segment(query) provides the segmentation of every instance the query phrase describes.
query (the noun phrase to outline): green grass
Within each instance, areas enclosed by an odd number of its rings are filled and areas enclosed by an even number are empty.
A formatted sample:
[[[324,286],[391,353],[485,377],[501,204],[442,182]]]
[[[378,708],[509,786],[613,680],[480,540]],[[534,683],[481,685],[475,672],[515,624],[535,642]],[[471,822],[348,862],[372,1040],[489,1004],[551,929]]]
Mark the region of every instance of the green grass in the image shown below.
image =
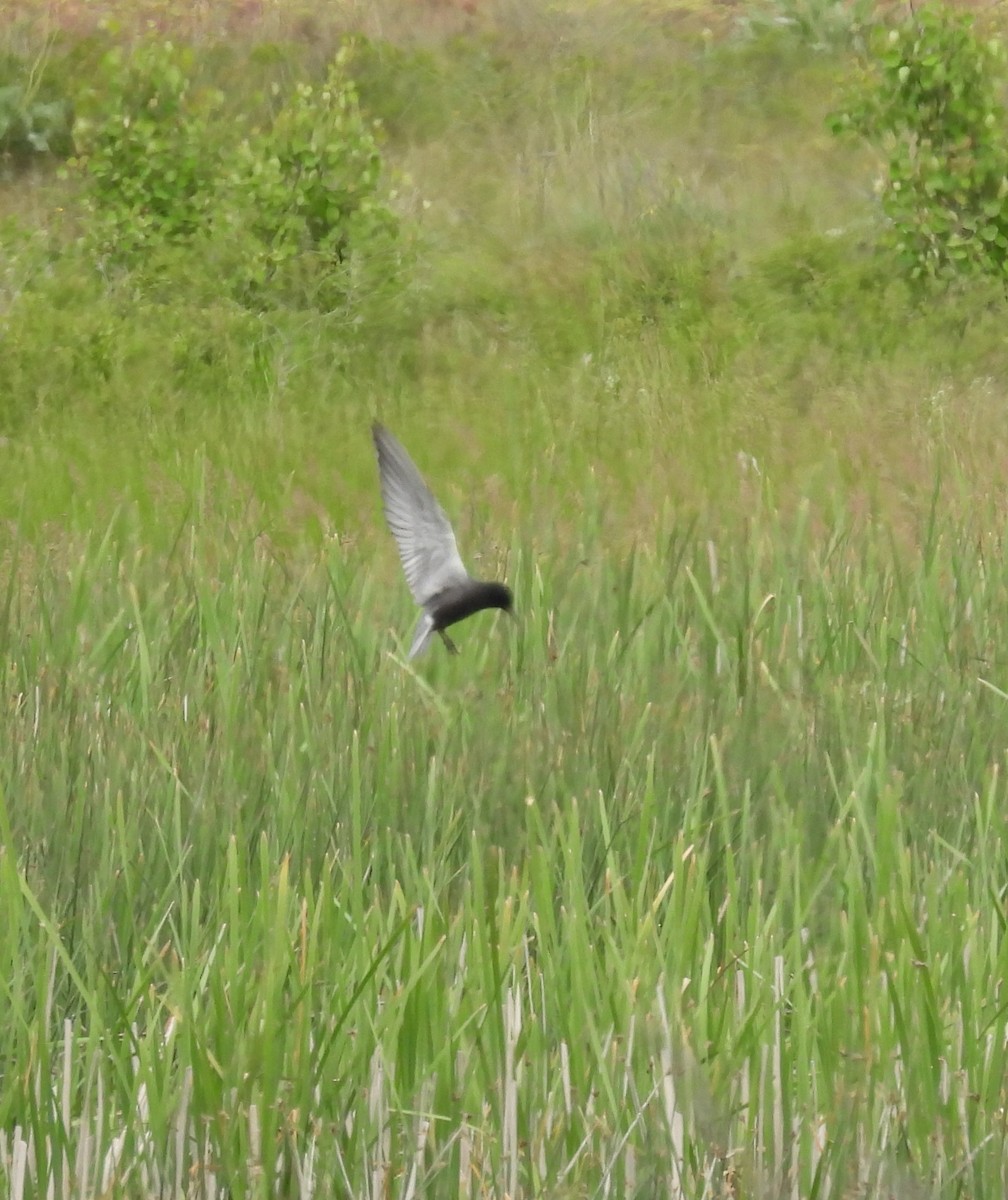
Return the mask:
[[[683,1194],[719,1194],[729,1172],[741,1195],[846,1194],[861,1180],[916,1179],[932,1194],[995,1195],[1004,1183],[1004,801],[1002,775],[1007,578],[992,541],[979,560],[950,526],[931,529],[927,551],[900,556],[886,539],[841,523],[817,537],[757,518],[746,541],[705,542],[673,522],[633,555],[598,556],[585,564],[549,535],[534,558],[517,543],[506,557],[522,620],[471,622],[458,660],[438,654],[414,670],[403,664],[387,626],[409,632],[409,606],[364,553],[332,547],[297,564],[196,514],[169,555],[151,561],[126,517],[77,551],[34,558],[4,609],[3,958],[7,996],[2,1128],[23,1138],[40,1175],[95,1190],[117,1136],[122,1193],[153,1192],[191,1171],[239,1194],[300,1192],[289,1177],[313,1164],[323,1195],[348,1172],[348,1194],[404,1187],[410,1170],[432,1194],[592,1194],[607,1180],[622,1193],[647,1195],[682,1172]],[[599,529],[589,514],[580,530],[589,545]]]
[[[997,293],[912,294],[875,249],[870,162],[822,130],[854,59],[784,33],[712,39],[624,9],[538,15],[491,8],[474,20],[389,6],[370,10],[357,79],[367,108],[381,116],[405,244],[392,276],[330,313],[286,306],[253,313],[226,296],[213,246],[102,275],[74,241],[85,223],[78,179],[38,169],[5,193],[0,316],[0,1184],[11,1196],[796,1197],[995,1198],[1007,1194],[1006,934],[1008,569],[1003,550],[1005,315]],[[469,565],[514,587],[518,621],[482,614],[459,629],[460,655],[403,660],[415,616],[380,510],[368,423],[377,414],[404,440],[450,513]],[[254,107],[271,74],[319,76],[337,33],[321,16],[313,31],[197,45],[201,70]],[[96,45],[67,39],[46,58],[49,87]]]

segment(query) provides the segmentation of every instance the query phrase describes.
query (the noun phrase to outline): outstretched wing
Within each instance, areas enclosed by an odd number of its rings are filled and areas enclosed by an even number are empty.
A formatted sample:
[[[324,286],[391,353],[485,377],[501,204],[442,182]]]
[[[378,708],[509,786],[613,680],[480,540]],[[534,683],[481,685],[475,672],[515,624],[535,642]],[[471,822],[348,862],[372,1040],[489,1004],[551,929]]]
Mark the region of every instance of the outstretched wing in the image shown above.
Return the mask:
[[[377,453],[385,517],[397,544],[409,587],[418,604],[423,605],[447,587],[466,583],[468,575],[459,555],[454,534],[448,519],[405,450],[395,437],[379,424],[374,423],[372,433]]]

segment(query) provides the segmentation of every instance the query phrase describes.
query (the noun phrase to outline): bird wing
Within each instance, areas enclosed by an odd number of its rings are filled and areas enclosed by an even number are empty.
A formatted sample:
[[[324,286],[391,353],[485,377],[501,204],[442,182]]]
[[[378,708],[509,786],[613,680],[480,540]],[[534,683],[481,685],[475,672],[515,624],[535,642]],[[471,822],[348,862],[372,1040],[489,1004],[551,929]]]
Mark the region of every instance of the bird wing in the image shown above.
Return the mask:
[[[423,606],[446,587],[466,582],[469,578],[459,554],[451,524],[406,451],[394,436],[376,422],[371,430],[377,453],[385,517],[397,544],[408,584],[417,603]]]

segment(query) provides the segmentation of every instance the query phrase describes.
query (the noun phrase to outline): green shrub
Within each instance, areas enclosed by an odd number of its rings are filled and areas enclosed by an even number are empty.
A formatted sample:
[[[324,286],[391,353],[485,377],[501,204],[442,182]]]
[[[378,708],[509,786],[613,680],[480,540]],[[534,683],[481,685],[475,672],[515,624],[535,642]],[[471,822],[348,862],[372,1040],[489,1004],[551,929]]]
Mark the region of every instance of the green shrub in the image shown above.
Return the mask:
[[[196,91],[192,86],[192,53],[169,43],[151,43],[127,52],[114,48],[103,59],[100,83],[85,98],[85,113],[74,127],[81,167],[86,171],[91,222],[88,239],[99,253],[127,263],[153,244],[185,240],[206,226],[212,210],[221,157],[212,137],[211,118],[222,102],[219,93],[210,90]]]
[[[194,87],[192,53],[167,44],[151,44],[127,57],[118,49],[106,56],[102,86],[91,93],[89,114],[78,123],[79,161],[86,174],[90,225],[84,240],[101,259],[153,273],[179,270],[179,251],[192,255],[193,270],[212,269],[221,289],[255,308],[288,302],[329,309],[346,298],[353,261],[393,242],[397,221],[378,195],[382,164],[373,126],[361,115],[354,87],[346,73],[351,48],[345,46],[337,55],[322,86],[301,83],[265,129],[243,129],[240,120],[225,116],[221,92]]]
[[[1005,110],[1000,98],[1004,82],[1004,50],[999,40],[980,38],[970,15],[926,7],[875,37],[866,84],[844,109],[830,117],[834,132],[854,131],[882,148],[889,161],[881,183],[881,200],[894,248],[911,277],[955,279],[975,272],[1004,278],[1008,269],[1008,146],[1005,142]]]
[[[762,0],[761,3],[744,7],[738,18],[738,23],[744,31],[757,35],[787,31],[804,45],[816,51],[828,51],[862,45],[873,18],[874,5],[871,0]]]
[[[66,156],[72,148],[71,132],[72,110],[68,99],[44,84],[40,77],[39,64],[27,64],[13,57],[0,62],[0,163],[6,168],[19,168],[36,159],[47,155]]]
[[[240,264],[247,296],[263,300],[270,287],[282,295],[309,288],[320,307],[331,308],[344,294],[353,254],[365,256],[390,244],[398,228],[393,213],[379,196],[382,162],[373,126],[361,113],[354,85],[346,74],[351,48],[343,46],[320,87],[300,83],[267,130],[255,132],[240,144],[231,160],[220,207],[224,223],[240,237]]]

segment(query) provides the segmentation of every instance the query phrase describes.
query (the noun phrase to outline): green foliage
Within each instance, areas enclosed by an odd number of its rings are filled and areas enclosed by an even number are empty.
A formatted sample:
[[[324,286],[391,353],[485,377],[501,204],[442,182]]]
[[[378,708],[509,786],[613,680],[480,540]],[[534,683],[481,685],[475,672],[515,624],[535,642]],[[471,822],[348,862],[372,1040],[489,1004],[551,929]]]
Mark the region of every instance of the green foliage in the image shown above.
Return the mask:
[[[0,166],[19,168],[34,160],[47,156],[65,157],[71,150],[72,109],[68,99],[42,80],[41,63],[27,64],[13,57],[0,60]]]
[[[882,207],[889,221],[891,241],[910,276],[955,279],[979,273],[1004,279],[1008,273],[1008,150],[1002,94],[1005,81],[1005,51],[999,39],[979,37],[971,15],[927,5],[895,26],[879,32],[873,45],[869,78],[860,95],[830,119],[834,132],[855,131],[883,149],[889,162],[881,186]]]
[[[596,1196],[654,1197],[674,1177],[688,1197],[954,1195],[965,1167],[975,1200],[1002,1200],[1006,1149],[1002,980],[1008,967],[1003,898],[1008,798],[1003,772],[1008,569],[998,538],[937,514],[919,530],[920,550],[895,550],[886,530],[841,516],[818,527],[759,512],[742,535],[659,522],[631,555],[607,548],[599,509],[579,490],[577,515],[516,537],[506,553],[521,620],[475,617],[459,635],[461,653],[404,665],[398,652],[414,615],[390,540],[376,530],[331,552],[278,554],[253,523],[221,523],[221,479],[201,478],[168,550],[153,552],[130,507],[89,536],[36,545],[5,528],[0,546],[9,570],[0,597],[0,984],[0,1189],[15,1200],[39,1195],[156,1195],[320,1196],[302,1180],[342,1180],[340,1196],[394,1194],[406,1162],[422,1196],[478,1196]],[[341,443],[341,463],[372,457],[361,429]],[[37,1185],[19,1187],[18,1152],[35,1163]],[[901,1167],[905,1189],[865,1186]]]
[[[333,308],[345,291],[352,252],[373,253],[391,244],[398,228],[393,214],[379,196],[382,162],[373,126],[360,111],[355,87],[346,74],[352,51],[345,45],[336,56],[321,87],[300,83],[267,130],[255,132],[239,146],[231,162],[224,192],[223,220],[241,238],[248,293],[264,300],[271,292],[282,296],[314,279],[314,293],[321,308]]]
[[[337,55],[322,87],[300,84],[267,129],[245,132],[233,117],[225,119],[222,93],[212,88],[194,86],[193,51],[153,42],[127,54],[117,48],[105,58],[100,86],[90,92],[90,113],[79,121],[76,132],[87,180],[91,223],[85,239],[103,257],[125,266],[178,264],[177,256],[163,254],[167,247],[188,247],[196,270],[208,262],[234,296],[255,305],[308,298],[319,307],[330,308],[345,296],[351,257],[391,244],[398,227],[390,210],[379,197],[382,163],[373,128],[360,113],[355,89],[345,74],[351,50],[345,46]]]
[[[197,90],[192,87],[192,51],[166,43],[146,43],[126,51],[116,47],[104,57],[97,84],[85,97],[75,133],[80,159],[88,180],[88,204],[93,221],[87,234],[96,251],[118,262],[131,262],[154,245],[184,241],[206,227],[213,208],[215,183],[219,173],[220,152],[211,135],[210,119],[223,99],[213,89]]]
[[[747,6],[737,19],[742,28],[753,33],[765,34],[787,30],[804,45],[818,51],[829,51],[861,45],[873,20],[875,7],[871,0],[765,0],[765,2]]]

